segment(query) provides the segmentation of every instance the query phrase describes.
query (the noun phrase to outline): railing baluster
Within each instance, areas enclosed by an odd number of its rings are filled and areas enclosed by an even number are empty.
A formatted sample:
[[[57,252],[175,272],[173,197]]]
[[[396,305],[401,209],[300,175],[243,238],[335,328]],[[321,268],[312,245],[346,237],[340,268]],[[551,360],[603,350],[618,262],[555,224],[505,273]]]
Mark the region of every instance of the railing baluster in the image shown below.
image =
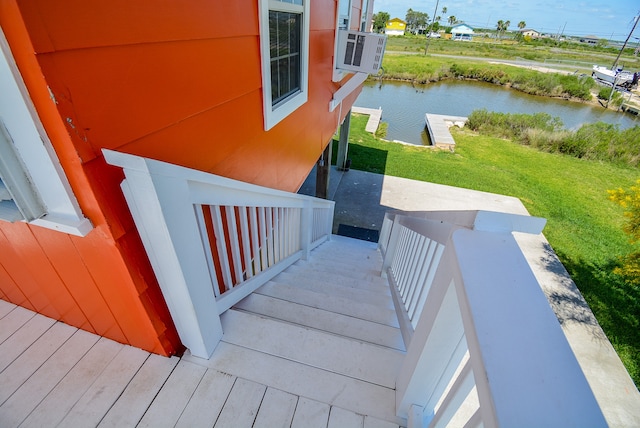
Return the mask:
[[[419,298],[425,291],[428,292],[424,286],[426,278],[430,271],[431,262],[437,246],[437,242],[426,237],[425,246],[425,253],[422,259],[421,264],[420,273],[416,280],[416,289],[413,294],[408,300],[406,307],[407,313],[413,314]]]
[[[231,254],[231,260],[233,267],[233,271],[235,275],[235,281],[234,286],[242,282],[243,280],[242,263],[240,253],[240,243],[238,233],[235,207],[231,206],[226,207],[227,228],[229,235]]]
[[[423,310],[427,297],[429,291],[432,285],[438,268],[445,249],[445,246],[441,244],[437,244],[434,256],[432,260],[426,280],[416,305],[410,314],[410,318],[415,325]]]
[[[220,290],[217,278],[214,260],[211,246],[214,245],[215,237],[210,237],[208,232],[204,215],[204,207],[201,205],[195,205],[195,210],[198,221],[199,228],[203,244],[203,248],[205,252],[210,275],[213,286],[214,294],[217,298],[220,294]]]
[[[225,290],[230,290],[233,286],[233,282],[231,273],[229,256],[227,251],[226,240],[222,218],[221,207],[216,205],[212,207],[212,220],[216,237],[216,243],[221,267]]]
[[[475,385],[470,359],[468,358],[453,384],[444,398],[434,417],[429,423],[428,428],[432,428],[445,427],[455,415],[472,391]]]
[[[270,208],[266,208],[266,219],[267,223],[266,226],[268,249],[268,266],[270,267],[276,263],[275,254],[275,250],[276,246],[275,242],[274,219],[273,217],[274,213],[274,208],[268,207]]]
[[[254,273],[252,268],[251,253],[251,246],[249,232],[249,228],[247,211],[248,207],[239,207],[240,226],[240,230],[242,242],[242,252],[244,264],[244,267],[247,279],[253,277]]]
[[[258,230],[259,230],[258,218],[257,211],[257,207],[249,207],[249,219],[251,235],[252,257],[253,269],[256,275],[262,271],[260,259],[260,248],[261,244]]]
[[[420,279],[422,272],[426,269],[425,264],[425,260],[430,240],[420,234],[419,239],[419,243],[418,252],[415,258],[417,260],[413,270],[414,272],[410,281],[410,287],[407,294],[405,302],[405,308],[407,309],[412,303],[417,291],[421,287]]]

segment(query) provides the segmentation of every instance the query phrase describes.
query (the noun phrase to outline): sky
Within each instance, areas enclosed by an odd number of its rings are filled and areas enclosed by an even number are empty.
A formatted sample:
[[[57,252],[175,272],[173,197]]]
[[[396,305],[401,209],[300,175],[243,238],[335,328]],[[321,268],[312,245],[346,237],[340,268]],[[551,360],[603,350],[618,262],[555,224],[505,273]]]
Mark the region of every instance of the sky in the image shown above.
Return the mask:
[[[442,16],[444,23],[451,14],[461,21],[475,28],[494,28],[499,20],[512,22],[508,30],[517,31],[519,21],[525,21],[526,27],[542,33],[558,34],[564,30],[564,35],[582,36],[593,35],[597,37],[624,41],[633,27],[634,17],[640,15],[640,1],[635,0],[476,0],[440,0],[437,15]],[[374,0],[374,13],[381,11],[388,12],[392,18],[396,17],[404,19],[409,8],[415,11],[425,12],[432,18],[436,7],[436,0]],[[640,25],[639,23],[628,43],[633,44],[638,43],[640,35]],[[447,7],[447,14],[442,15],[442,6]]]

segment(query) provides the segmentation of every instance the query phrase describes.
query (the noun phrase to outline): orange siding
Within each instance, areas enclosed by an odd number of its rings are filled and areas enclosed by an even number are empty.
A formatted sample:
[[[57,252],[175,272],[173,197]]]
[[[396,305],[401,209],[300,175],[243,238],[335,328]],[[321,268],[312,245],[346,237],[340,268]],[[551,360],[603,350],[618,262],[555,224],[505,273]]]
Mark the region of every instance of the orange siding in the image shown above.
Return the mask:
[[[0,0],[0,21],[39,114],[83,210],[96,228],[84,239],[20,224],[0,223],[0,296],[108,337],[166,355],[176,351],[179,342],[119,186],[123,176],[119,169],[106,165],[100,150],[106,148],[132,153],[283,190],[297,190],[351,106],[357,93],[347,98],[342,108],[328,112],[329,102],[340,85],[332,82],[336,0],[311,1],[309,101],[269,131],[264,132],[257,1],[165,0]],[[357,0],[352,6],[359,10],[361,3]]]

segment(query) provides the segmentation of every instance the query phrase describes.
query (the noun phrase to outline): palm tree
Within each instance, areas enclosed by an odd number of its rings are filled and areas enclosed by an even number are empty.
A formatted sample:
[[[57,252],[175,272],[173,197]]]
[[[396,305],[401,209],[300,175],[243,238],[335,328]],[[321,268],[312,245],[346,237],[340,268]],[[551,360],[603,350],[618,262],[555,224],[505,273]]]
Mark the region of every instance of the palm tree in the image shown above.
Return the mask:
[[[517,26],[521,30],[525,28],[526,26],[526,22],[524,21],[520,21]]]
[[[449,15],[448,22],[451,27],[452,26],[456,23],[457,19],[455,16],[451,15],[450,17]]]
[[[446,6],[445,5],[442,9],[442,14],[445,15],[447,14],[447,10],[448,10]]]
[[[504,24],[505,24],[503,20],[499,20],[496,25],[498,39],[499,38],[501,33],[504,29]]]

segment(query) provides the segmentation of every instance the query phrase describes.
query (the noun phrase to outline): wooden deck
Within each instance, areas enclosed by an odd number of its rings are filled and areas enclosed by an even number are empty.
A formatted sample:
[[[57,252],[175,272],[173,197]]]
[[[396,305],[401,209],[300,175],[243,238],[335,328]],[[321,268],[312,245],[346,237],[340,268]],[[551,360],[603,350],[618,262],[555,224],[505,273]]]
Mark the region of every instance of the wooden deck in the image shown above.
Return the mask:
[[[0,300],[0,426],[131,427],[135,426],[300,427],[393,427],[405,422],[395,417],[395,379],[404,356],[404,348],[388,288],[379,275],[380,255],[370,243],[337,237],[313,251],[311,260],[297,263],[223,315],[224,338],[209,361],[190,356],[165,358],[85,332]]]

